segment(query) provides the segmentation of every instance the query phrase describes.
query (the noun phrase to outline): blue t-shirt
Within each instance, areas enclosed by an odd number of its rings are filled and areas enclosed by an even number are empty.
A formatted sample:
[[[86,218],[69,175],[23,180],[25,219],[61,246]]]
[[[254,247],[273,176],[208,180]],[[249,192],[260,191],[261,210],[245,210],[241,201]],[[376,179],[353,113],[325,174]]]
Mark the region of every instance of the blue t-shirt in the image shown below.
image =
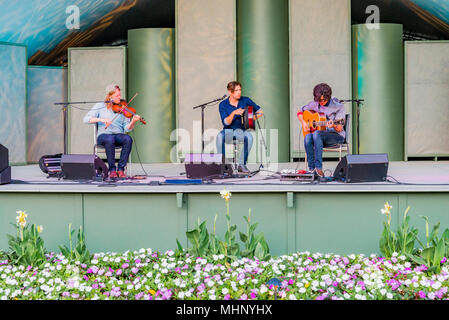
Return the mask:
[[[241,96],[236,107],[230,104],[229,98],[222,101],[219,105],[219,110],[221,118],[222,124],[224,125],[224,129],[240,129],[244,130],[244,126],[242,122],[242,116],[238,115],[235,115],[232,121],[229,125],[224,122],[225,118],[227,118],[232,112],[238,108],[243,110],[247,106],[254,106],[254,112],[256,112],[261,108],[248,97]]]

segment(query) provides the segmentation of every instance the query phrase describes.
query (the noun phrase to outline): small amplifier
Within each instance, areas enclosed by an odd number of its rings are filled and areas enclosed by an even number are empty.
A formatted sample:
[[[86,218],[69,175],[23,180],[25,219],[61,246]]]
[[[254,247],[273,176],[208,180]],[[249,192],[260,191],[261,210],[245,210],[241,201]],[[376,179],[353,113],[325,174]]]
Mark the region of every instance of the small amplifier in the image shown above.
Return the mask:
[[[283,181],[314,181],[314,174],[312,173],[296,174],[298,173],[282,173],[281,176],[280,180]]]

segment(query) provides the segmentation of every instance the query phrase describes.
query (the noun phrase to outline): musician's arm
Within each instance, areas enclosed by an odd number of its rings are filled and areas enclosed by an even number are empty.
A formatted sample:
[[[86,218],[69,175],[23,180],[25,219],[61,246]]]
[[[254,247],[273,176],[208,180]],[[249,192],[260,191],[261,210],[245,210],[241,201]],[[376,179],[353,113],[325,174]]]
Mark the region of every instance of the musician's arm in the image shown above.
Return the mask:
[[[309,131],[308,125],[307,124],[304,120],[302,112],[298,112],[297,115],[298,118],[302,126],[302,127],[305,131]]]
[[[102,122],[106,124],[106,125],[111,122],[109,121],[111,120],[100,118],[100,114],[98,110],[100,109],[101,105],[102,104],[95,104],[91,110],[87,113],[83,119],[83,122],[87,124],[87,123],[92,124],[99,123],[97,122]]]
[[[124,132],[126,133],[134,129],[135,123],[139,121],[140,121],[140,116],[136,115],[134,115],[130,121],[124,127]]]
[[[242,115],[244,110],[245,109],[238,108],[237,109],[231,112],[230,115],[225,118],[224,119],[224,124],[229,125],[231,124],[233,120],[235,115]]]

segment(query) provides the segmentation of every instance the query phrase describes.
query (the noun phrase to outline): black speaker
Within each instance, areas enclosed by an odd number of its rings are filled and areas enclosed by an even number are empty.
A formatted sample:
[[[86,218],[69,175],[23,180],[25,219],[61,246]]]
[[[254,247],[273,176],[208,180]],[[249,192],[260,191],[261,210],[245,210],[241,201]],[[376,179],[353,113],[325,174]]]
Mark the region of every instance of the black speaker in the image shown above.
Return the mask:
[[[0,172],[1,172],[6,169],[9,165],[9,156],[8,149],[4,146],[1,143],[0,146]]]
[[[232,176],[233,170],[231,165],[222,163],[222,154],[213,154],[189,153],[186,154],[184,163],[185,163],[186,174],[188,178],[221,178],[227,176]]]
[[[6,184],[11,182],[11,168],[9,165],[9,153],[7,148],[1,144],[0,145],[0,185],[2,184]]]
[[[334,172],[334,180],[340,181],[348,183],[371,182],[386,181],[389,161],[386,153],[381,154],[370,154],[346,155],[338,164]]]
[[[0,172],[0,185],[5,184],[11,183],[11,168],[9,165],[7,168]]]
[[[102,160],[97,156],[93,154],[67,154],[61,156],[61,166],[62,176],[64,179],[79,180],[95,180],[97,173],[103,175],[103,177],[107,177],[108,169],[103,160]]]

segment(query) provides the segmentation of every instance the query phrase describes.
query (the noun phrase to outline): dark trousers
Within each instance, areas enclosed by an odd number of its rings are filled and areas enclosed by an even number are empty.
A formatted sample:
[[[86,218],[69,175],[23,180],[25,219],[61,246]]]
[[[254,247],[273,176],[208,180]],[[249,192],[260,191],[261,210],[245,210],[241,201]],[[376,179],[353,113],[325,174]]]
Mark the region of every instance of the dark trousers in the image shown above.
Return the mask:
[[[104,146],[106,153],[109,171],[116,171],[115,158],[115,146],[121,146],[122,148],[120,155],[120,159],[118,163],[118,169],[123,171],[127,164],[131,150],[133,141],[129,135],[123,134],[101,134],[97,139],[97,144]]]

